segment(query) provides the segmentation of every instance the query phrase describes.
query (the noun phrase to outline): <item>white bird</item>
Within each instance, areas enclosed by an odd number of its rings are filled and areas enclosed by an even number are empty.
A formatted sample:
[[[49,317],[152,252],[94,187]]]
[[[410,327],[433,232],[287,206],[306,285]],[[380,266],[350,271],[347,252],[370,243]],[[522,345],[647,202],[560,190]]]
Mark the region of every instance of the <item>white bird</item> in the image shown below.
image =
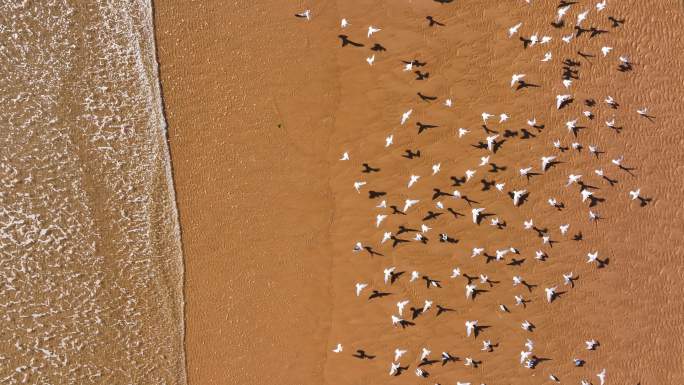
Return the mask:
[[[457,381],[456,385],[471,385],[471,384],[469,381],[468,383]]]
[[[599,12],[605,9],[607,4],[607,0],[603,0],[603,1],[596,4],[596,8]]]
[[[488,150],[493,152],[494,150],[494,146],[496,142],[496,140],[499,136],[498,133],[497,135],[487,136],[486,138],[487,146]]]
[[[392,276],[392,274],[395,270],[397,268],[393,267],[388,267],[390,268],[385,268],[383,272],[384,276],[384,283],[387,284],[390,280]]]
[[[543,36],[540,42],[540,44],[547,44],[551,42],[552,38],[553,37],[547,36]]]
[[[519,28],[524,24],[521,22],[508,29],[508,35],[510,39],[514,34],[518,33]]]
[[[513,202],[514,206],[518,206],[520,202],[520,199],[528,192],[525,190],[516,190],[512,192],[513,196]]]
[[[364,181],[358,181],[354,183],[354,187],[358,194],[359,192],[360,194],[360,188],[365,185],[366,185],[366,182]]]
[[[452,99],[446,99],[444,103],[445,106],[448,107],[452,107]]]
[[[442,209],[444,209],[444,206],[441,201],[437,201],[439,202],[435,202],[437,203],[435,204],[437,208]]]
[[[590,111],[587,110],[583,112],[583,115],[588,118],[591,119],[593,118],[593,113]]]
[[[426,348],[422,348],[422,352],[421,354],[420,361],[422,361],[428,358],[431,352],[431,351]]]
[[[615,118],[614,118],[610,121],[606,121],[605,124],[610,128],[615,128]]]
[[[466,331],[467,336],[469,337],[472,333],[476,329],[478,322],[477,320],[473,321],[465,321]]]
[[[408,184],[408,188],[412,187],[420,178],[420,176],[416,175],[411,175]]]
[[[305,10],[305,11],[295,14],[296,16],[301,18],[305,18],[308,20],[310,20],[311,16],[311,14],[310,10]]]
[[[485,351],[491,351],[493,346],[490,340],[487,340],[483,341],[483,348],[480,350]]]
[[[361,242],[356,242],[353,249],[355,253],[356,252],[363,250],[363,246]]]
[[[542,171],[547,171],[548,166],[556,159],[556,156],[547,156],[541,158],[542,166]]]
[[[522,364],[527,360],[528,360],[532,353],[533,352],[527,351],[521,351],[520,354],[520,363]]]
[[[619,56],[619,61],[624,64],[629,64],[630,62],[629,58],[625,56]]]
[[[558,148],[557,149],[561,148],[561,143],[559,139],[557,139],[553,141],[553,144],[554,148]]]
[[[568,177],[568,181],[566,185],[566,187],[572,184],[577,182],[581,179],[582,175],[580,175],[570,174]]]
[[[490,156],[484,156],[479,160],[481,160],[479,165],[477,166],[484,166],[488,164],[489,162]]]
[[[533,127],[537,124],[536,118],[532,118],[534,119],[527,120],[527,122],[526,122],[528,126]]]
[[[473,366],[474,363],[472,358],[470,357],[465,357],[464,360],[464,365],[467,366]]]
[[[487,283],[489,280],[488,276],[483,274],[480,274],[479,279],[480,277],[480,282],[483,283]]]
[[[486,112],[484,112],[481,114],[483,122],[486,124],[488,119],[492,117],[493,117],[493,115]]]
[[[405,202],[405,204],[402,211],[405,212],[411,207],[416,204],[419,203],[419,200],[414,200],[406,199]]]
[[[542,250],[537,250],[535,253],[535,259],[540,260],[545,260],[546,256],[545,252],[541,251]]]
[[[530,352],[533,351],[534,345],[533,341],[530,339],[526,339],[526,343],[524,345]]]
[[[385,138],[385,146],[386,148],[393,144],[393,135],[390,135]]]
[[[560,21],[568,11],[570,8],[570,6],[568,5],[563,7],[562,7],[557,10],[557,21]]]
[[[548,62],[552,60],[552,54],[551,52],[547,52],[541,60],[541,62]]]
[[[499,249],[495,251],[497,261],[503,260],[506,254],[507,254],[512,250],[508,249]]]
[[[380,208],[384,208],[388,207],[386,205],[386,200],[383,200],[375,207]]]
[[[582,189],[584,190],[581,190],[582,202],[585,202],[589,197],[593,196],[593,193],[590,191],[586,189]]]
[[[554,198],[549,198],[548,201],[549,205],[554,206],[552,207],[556,207],[558,203],[556,199]]]
[[[528,230],[533,228],[534,224],[532,219],[530,219],[528,220],[523,222],[524,226],[524,229]]]
[[[378,228],[382,222],[383,220],[387,218],[387,215],[382,214],[378,214],[376,217],[376,228]]]
[[[598,259],[598,252],[594,252],[592,253],[587,253],[587,263],[591,263],[597,261]]]
[[[484,250],[484,248],[480,248],[476,247],[472,249],[471,259],[472,258],[476,257],[474,256],[479,256]]]
[[[629,194],[631,198],[631,200],[635,200],[639,198],[640,194],[640,189],[636,189],[638,190],[630,191],[629,190]]]
[[[399,324],[404,321],[403,319],[394,315],[391,316],[392,322],[392,323],[395,327],[398,323]]]
[[[575,129],[576,128],[576,124],[578,120],[579,119],[575,119],[575,120],[568,121],[566,122],[566,126],[569,132]]]
[[[407,351],[408,350],[401,350],[403,349],[396,348],[394,352],[394,361],[398,361]]]
[[[526,76],[525,74],[513,74],[512,77],[510,86],[512,87]]]
[[[559,228],[562,235],[566,234],[568,230],[570,225],[568,224],[564,224],[566,225],[560,225]]]
[[[332,350],[332,352],[337,353],[339,353],[343,351],[343,347],[342,344],[338,343],[335,349]]]
[[[460,276],[461,274],[460,268],[454,268],[452,271],[452,276],[451,274],[450,278],[456,278]]]
[[[519,169],[520,176],[527,176],[530,171],[532,171],[532,167],[529,167],[525,168]]]
[[[573,272],[569,272],[571,273],[566,273],[562,274],[564,282],[564,285],[568,285],[568,284],[572,285],[572,280]]]
[[[342,155],[342,157],[338,160],[345,161],[350,159],[349,154],[348,152],[344,152]]]
[[[586,11],[581,13],[577,15],[577,21],[576,25],[579,26],[587,17],[589,13],[589,10]]]
[[[466,181],[466,182],[470,180],[476,173],[476,172],[477,171],[468,169],[465,173]]]
[[[501,115],[500,113],[500,118],[499,123],[502,123],[508,120],[509,118],[509,117],[506,113],[502,113]]]
[[[616,103],[613,97],[611,96],[607,96],[604,100],[605,103],[611,105],[615,105]]]
[[[467,299],[472,299],[475,292],[476,286],[471,284],[467,284],[465,287],[466,291],[466,293],[465,295]]]
[[[648,114],[648,109],[646,108],[642,108],[642,109],[639,110],[639,109],[635,111],[641,116],[647,116]]]
[[[375,58],[375,55],[373,55],[367,58],[366,59],[367,63],[372,66],[374,62]]]
[[[359,296],[360,296],[361,292],[369,285],[365,283],[357,283],[355,284],[356,290],[356,295]]]
[[[430,309],[433,303],[433,301],[427,300],[425,300],[423,309],[422,310],[423,313]]]
[[[390,239],[391,239],[392,233],[390,232],[384,232],[383,237],[381,241],[381,245]]]
[[[430,229],[431,231],[431,228],[424,224],[421,224],[421,232],[423,233],[427,233]]]
[[[516,285],[522,284],[522,278],[519,276],[512,276],[513,286],[518,286]]]
[[[411,276],[409,282],[413,282],[420,278],[420,276],[419,272],[414,270],[413,272],[412,270]]]
[[[524,300],[523,296],[519,295],[515,295],[514,297],[516,302],[516,306],[523,305],[524,307]]]
[[[393,362],[392,364],[391,362],[391,367],[389,373],[390,376],[393,376],[397,374],[400,366],[400,363],[397,363]]]
[[[597,214],[590,210],[589,212],[589,216],[590,220],[597,220],[599,218],[598,214]]]
[[[499,304],[499,309],[503,312],[507,313],[509,312],[508,308],[504,305],[503,304]]]
[[[597,146],[589,145],[589,152],[593,154],[598,154],[599,150]]]
[[[531,36],[530,37],[529,42],[530,40],[530,46],[532,46],[536,45],[539,40],[539,39],[536,33]]]
[[[568,34],[570,35],[566,35],[561,38],[564,42],[569,44],[573,38],[575,36],[572,34]]]
[[[473,223],[475,223],[477,224],[480,214],[485,211],[485,208],[475,208],[471,210]]]
[[[605,367],[601,372],[596,375],[599,379],[600,381],[600,385],[604,385],[605,381],[606,371]]]
[[[532,326],[532,325],[529,321],[525,320],[522,324],[521,322],[521,328],[525,330],[530,331]]]
[[[470,132],[470,131],[464,128],[459,128],[458,131],[458,137],[461,138],[466,135],[466,134]]]
[[[553,287],[549,288],[545,288],[546,298],[548,303],[552,302],[556,295],[556,291],[557,287]]]
[[[401,316],[403,315],[403,311],[406,305],[409,304],[409,300],[403,300],[405,301],[400,301],[396,304],[397,306],[399,315]]]
[[[505,183],[497,183],[496,185],[495,183],[495,188],[499,191],[503,191],[504,187],[505,187]]]
[[[564,79],[562,82],[562,83],[566,89],[570,89],[569,88],[572,84],[573,83],[571,79]]]
[[[605,57],[614,49],[611,47],[605,46],[601,48],[601,52],[602,52],[604,57]]]
[[[377,32],[382,31],[380,30],[382,29],[378,28],[372,26],[369,26],[368,29],[367,37],[370,38],[370,36]]]
[[[616,159],[612,159],[611,161],[614,165],[618,166],[621,166],[622,162],[624,158],[624,156],[620,156],[620,157]]]
[[[406,63],[403,70],[404,72],[411,71],[413,68],[413,62],[408,62],[410,63]]]
[[[598,346],[598,342],[594,339],[590,339],[592,340],[585,341],[586,349],[589,350],[596,350],[594,349]]]
[[[346,28],[349,24],[347,20],[347,19],[344,18],[342,19],[340,24],[341,28]]]
[[[405,123],[409,118],[412,113],[413,110],[411,109],[402,114],[401,123],[401,125],[405,124]]]
[[[437,174],[440,170],[441,166],[441,163],[437,163],[432,166],[432,171],[433,171],[432,175],[433,175]]]
[[[571,99],[571,95],[557,95],[556,97],[556,101],[557,109],[560,109],[564,102],[565,102]]]

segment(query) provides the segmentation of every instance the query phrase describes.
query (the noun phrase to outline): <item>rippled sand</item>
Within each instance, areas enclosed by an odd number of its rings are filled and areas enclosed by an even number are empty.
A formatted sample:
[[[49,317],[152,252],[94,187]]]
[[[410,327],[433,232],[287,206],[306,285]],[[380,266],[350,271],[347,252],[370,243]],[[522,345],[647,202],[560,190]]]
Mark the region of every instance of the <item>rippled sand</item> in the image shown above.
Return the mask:
[[[183,341],[182,294],[183,269],[178,227],[157,75],[153,37],[151,5],[148,1],[113,1],[78,2],[74,1],[4,2],[0,5],[0,185],[0,384],[181,384],[185,382]]]

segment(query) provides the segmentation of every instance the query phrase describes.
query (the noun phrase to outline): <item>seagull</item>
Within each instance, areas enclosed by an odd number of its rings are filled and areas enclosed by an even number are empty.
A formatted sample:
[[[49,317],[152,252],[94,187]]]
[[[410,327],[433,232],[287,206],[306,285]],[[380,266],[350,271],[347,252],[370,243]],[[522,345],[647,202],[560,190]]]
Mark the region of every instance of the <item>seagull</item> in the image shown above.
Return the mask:
[[[589,216],[590,220],[597,220],[599,218],[598,214],[597,214],[590,210],[589,212]]]
[[[403,70],[404,72],[411,71],[413,68],[413,62],[408,62],[410,63],[406,63]]]
[[[624,158],[624,156],[620,156],[620,157],[616,159],[612,159],[611,161],[614,165],[619,166],[621,166],[621,164]]]
[[[596,346],[597,348],[598,342],[594,339],[590,339],[592,340],[585,341],[586,349],[589,350],[595,350]]]
[[[606,104],[613,105],[615,104],[615,101],[613,97],[611,96],[607,96],[605,100],[604,98],[604,101]]]
[[[407,199],[406,201],[405,199],[405,204],[402,211],[405,212],[411,207],[416,204],[419,203],[419,200],[413,200]]]
[[[551,60],[552,58],[552,53],[550,52],[545,53],[543,60],[542,58],[541,61],[543,62],[547,62]]]
[[[431,228],[424,224],[421,224],[421,232],[424,233],[429,232],[427,231],[431,230]]]
[[[605,381],[606,371],[605,367],[601,372],[596,375],[599,379],[600,381],[600,385],[604,385]]]
[[[543,157],[541,158],[542,166],[542,171],[546,171],[548,167],[556,158],[556,156],[549,156],[547,157]]]
[[[390,232],[385,232],[381,241],[381,244],[385,243],[387,241],[392,238],[392,233]]]
[[[488,119],[492,117],[493,117],[493,115],[486,112],[484,112],[481,114],[483,122],[486,124]]]
[[[533,341],[531,339],[527,339],[525,345],[524,345],[530,352],[533,351],[534,345]]]
[[[494,185],[497,190],[502,192],[505,186],[505,183],[498,183]]]
[[[508,308],[504,305],[503,304],[499,304],[499,309],[503,312],[509,313],[507,312],[509,312]]]
[[[401,316],[403,315],[403,311],[406,305],[409,304],[409,300],[403,300],[405,301],[400,301],[396,304],[397,306],[399,315]]]
[[[615,128],[615,118],[614,118],[610,121],[606,121],[605,124],[610,128]]]
[[[570,8],[569,4],[557,10],[557,21],[560,21],[568,11]]]
[[[441,166],[441,163],[437,163],[432,166],[433,173],[431,174],[433,175],[437,174],[440,170]]]
[[[570,89],[569,88],[572,84],[573,83],[571,79],[564,79],[562,82],[562,83],[566,89]]]
[[[394,361],[398,361],[407,351],[408,350],[404,350],[397,348],[394,352]]]
[[[591,119],[593,118],[593,113],[590,111],[587,110],[583,112],[583,115],[588,118]]]
[[[459,128],[458,131],[458,137],[461,138],[466,135],[466,134],[470,132],[470,131],[464,128]]]
[[[573,272],[569,272],[571,273],[566,273],[562,274],[564,281],[564,285],[568,285],[568,284],[572,285],[572,280]]]
[[[422,310],[423,313],[430,309],[433,303],[433,301],[427,300],[425,300],[424,306]]]
[[[549,375],[549,379],[555,382],[560,382],[560,381],[555,375],[551,374]]]
[[[557,109],[560,109],[564,102],[570,100],[571,96],[572,95],[557,95],[556,98]]]
[[[400,363],[393,363],[395,362],[391,363],[391,367],[389,373],[390,376],[393,376],[397,374],[400,367]]]
[[[467,366],[473,366],[473,359],[470,357],[465,357],[464,360],[464,365]]]
[[[376,228],[380,228],[379,227],[383,220],[387,218],[387,215],[381,214],[380,214],[376,216]]]
[[[456,278],[460,276],[461,274],[460,268],[454,268],[452,271],[452,276],[451,274],[450,278]]]
[[[308,20],[310,20],[311,16],[311,14],[310,10],[306,10],[300,13],[295,14],[296,17],[305,18]]]
[[[472,249],[471,259],[472,258],[476,257],[474,256],[479,256],[484,250],[484,248],[476,248],[478,247]]]
[[[551,303],[555,297],[556,295],[556,291],[557,287],[554,287],[550,288],[545,288],[547,302]]]
[[[585,190],[581,190],[582,202],[585,202],[589,197],[593,196],[593,193],[591,191],[584,189]]]
[[[554,198],[549,198],[548,201],[549,205],[556,207],[558,203],[556,199]]]
[[[466,178],[466,182],[469,181],[475,174],[476,172],[477,171],[468,169],[465,173]]]
[[[391,268],[385,268],[383,272],[384,274],[384,283],[387,284],[390,280],[392,276],[392,274],[395,270],[397,268],[393,267],[389,267]]]
[[[420,276],[419,272],[414,270],[415,271],[412,271],[410,280],[409,281],[409,282],[413,282],[420,278]]]
[[[516,286],[522,283],[522,278],[519,276],[513,276],[512,281],[513,279],[513,286]]]
[[[525,74],[513,74],[512,77],[510,86],[512,87],[526,76]]]
[[[337,353],[339,353],[343,351],[343,347],[342,344],[338,343],[335,349],[332,350],[332,352]]]
[[[578,120],[579,119],[574,119],[576,120],[568,121],[566,122],[566,126],[569,132],[575,129],[576,128],[576,124]]]
[[[648,110],[647,108],[643,108],[635,111],[641,116],[647,117],[648,115]]]
[[[404,321],[403,319],[394,315],[391,316],[392,322],[392,323],[395,327],[398,323],[399,324]]]
[[[365,283],[356,283],[355,285],[356,289],[356,293],[357,297],[360,296],[361,292],[369,285]]]
[[[372,66],[374,62],[375,58],[375,55],[373,55],[367,58],[366,57],[366,61],[368,62],[368,64]]]
[[[510,252],[512,250],[510,249],[503,249],[501,250],[497,250],[495,251],[496,255],[496,260],[498,261],[503,260],[504,256]]]
[[[370,38],[370,36],[377,32],[382,31],[380,30],[382,29],[378,28],[372,26],[369,26],[368,29],[367,37]]]
[[[501,123],[508,120],[509,118],[509,116],[507,114],[503,113],[501,115],[500,113],[500,118],[499,123]]]
[[[477,223],[479,217],[481,213],[485,211],[485,208],[475,208],[471,210],[473,223]]]
[[[519,169],[520,176],[527,176],[530,171],[532,171],[532,167],[529,167],[525,168]]]
[[[598,257],[598,252],[593,252],[595,253],[588,253],[587,256],[587,263],[591,263],[592,262],[597,261]]]
[[[422,348],[422,352],[421,354],[420,361],[422,361],[428,358],[431,352],[431,351],[426,348]]]
[[[523,296],[521,296],[515,295],[514,297],[516,302],[516,306],[521,305],[525,306]]]
[[[481,161],[479,165],[478,165],[479,167],[487,165],[489,162],[490,156],[483,156],[482,158],[481,156]]]
[[[586,11],[581,13],[577,15],[577,21],[576,25],[579,26],[587,17],[589,13],[589,10]]]
[[[560,225],[559,228],[562,235],[566,234],[568,230],[570,225],[568,224],[564,224],[566,225]]]
[[[448,107],[452,107],[452,99],[446,99],[444,103],[445,106]]]
[[[517,33],[519,28],[521,27],[523,23],[521,22],[508,29],[508,34],[510,39],[514,34],[516,34]]]
[[[537,124],[536,118],[532,118],[534,119],[527,120],[527,122],[526,122],[528,126],[533,127]]]
[[[408,185],[408,188],[412,187],[412,185],[416,183],[420,178],[420,176],[416,175],[411,175],[410,178]]]
[[[384,208],[388,207],[386,205],[386,200],[383,200],[375,207],[380,208]]]
[[[532,35],[529,40],[530,40],[530,46],[532,46],[536,45],[539,39],[538,38],[537,34],[536,33]]]
[[[347,20],[347,19],[344,18],[342,19],[340,24],[341,28],[346,28],[349,24]]]
[[[601,48],[601,52],[602,52],[604,57],[605,57],[611,52],[613,48],[611,47],[605,46]]]
[[[534,224],[532,219],[530,219],[528,220],[523,222],[524,226],[524,229],[528,230],[533,228]]]
[[[466,295],[465,293],[467,299],[472,299],[476,288],[476,286],[471,284],[469,284],[465,286],[466,291]],[[469,334],[468,335],[469,337]]]
[[[393,135],[389,135],[389,136],[385,138],[385,146],[386,148],[393,144]]]
[[[573,34],[569,34],[569,35],[564,36],[561,38],[564,42],[569,44],[573,38],[574,36]]]
[[[631,200],[635,200],[639,198],[640,194],[640,189],[638,189],[634,191],[629,191],[629,194],[631,198]]]
[[[354,187],[358,194],[359,192],[360,194],[360,188],[365,185],[366,185],[366,182],[362,181],[358,181],[354,183]]]
[[[485,351],[491,351],[492,349],[492,344],[490,340],[486,340],[484,341],[483,342],[483,348],[480,350]]]
[[[607,4],[607,0],[603,0],[603,1],[596,4],[596,8],[599,12],[605,9]]]
[[[520,363],[522,364],[531,356],[532,352],[530,351],[521,351],[520,354]]]
[[[582,175],[580,175],[570,174],[568,177],[568,182],[566,185],[566,187],[572,184],[577,182],[581,179]]]
[[[409,110],[402,114],[401,123],[401,125],[405,124],[405,123],[409,118],[412,112],[412,109]]]
[[[559,139],[557,139],[553,141],[553,145],[554,147],[559,149],[560,147],[561,149],[561,143]]]
[[[621,63],[625,64],[629,64],[630,62],[629,58],[625,56],[619,56],[619,59]]]
[[[493,135],[491,136],[487,136],[486,138],[487,146],[488,150],[493,152],[494,148],[494,146],[496,139],[500,136],[498,135]]]
[[[520,198],[521,198],[528,192],[525,190],[517,190],[512,192],[513,196],[513,202],[514,206],[518,206],[520,202]]]
[[[348,152],[344,152],[342,155],[342,157],[338,160],[345,161],[350,159],[349,154]]]
[[[543,36],[540,42],[540,44],[547,44],[551,42],[552,38],[553,37],[547,36]]]
[[[478,323],[478,321],[476,320],[474,321],[465,321],[466,331],[467,336],[469,337],[476,328]]]
[[[521,328],[525,330],[530,331],[532,326],[532,325],[529,321],[525,320],[521,325]]]

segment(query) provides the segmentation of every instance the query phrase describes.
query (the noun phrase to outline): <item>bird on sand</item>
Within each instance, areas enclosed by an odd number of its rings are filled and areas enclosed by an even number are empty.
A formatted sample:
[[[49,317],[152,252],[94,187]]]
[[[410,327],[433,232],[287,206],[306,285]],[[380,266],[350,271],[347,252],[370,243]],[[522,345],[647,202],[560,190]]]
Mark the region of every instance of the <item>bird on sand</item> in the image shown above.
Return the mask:
[[[369,26],[368,29],[367,37],[369,38],[375,33],[381,31],[381,29],[373,26]]]
[[[487,136],[486,138],[487,146],[488,150],[493,152],[494,150],[494,146],[496,142],[496,139],[500,136],[498,135],[494,135],[490,136]]]
[[[411,207],[416,204],[419,203],[419,200],[415,200],[407,199],[405,200],[405,204],[402,211],[405,212]]]
[[[597,261],[598,259],[598,252],[594,252],[592,253],[587,253],[587,263],[591,263]]]
[[[519,28],[524,24],[521,22],[508,29],[508,37],[510,38],[517,33],[518,33]]]
[[[311,18],[311,14],[310,10],[305,10],[305,11],[295,14],[296,17],[301,18],[305,18],[308,20],[312,19]]]
[[[367,58],[366,59],[367,63],[372,66],[374,62],[375,58],[375,55],[373,55]]]
[[[571,99],[571,95],[566,95],[557,95],[556,98],[556,103],[557,109],[560,109],[565,102]]]
[[[461,138],[466,135],[466,134],[470,132],[470,131],[464,128],[459,128],[458,131],[458,137]]]
[[[605,383],[606,369],[604,368],[603,370],[596,375],[599,379],[600,381],[600,385],[604,385]]]
[[[358,181],[354,183],[354,187],[358,194],[359,192],[360,194],[360,188],[365,185],[368,184],[364,181]]]
[[[629,190],[629,194],[631,198],[631,200],[635,200],[639,198],[640,196],[640,189],[636,189],[638,190],[630,191]]]
[[[606,8],[607,4],[607,0],[604,0],[596,4],[596,8],[599,12],[604,10]]]
[[[376,228],[379,228],[380,224],[387,218],[387,215],[382,214],[378,214],[376,217]]]
[[[552,287],[550,288],[545,288],[545,290],[547,302],[551,303],[556,296],[557,295],[556,292],[557,287]]]
[[[389,136],[385,138],[385,146],[386,148],[393,144],[393,135],[389,135]]]
[[[339,353],[343,351],[343,347],[342,344],[338,343],[335,349],[332,350],[332,352],[337,353]]]
[[[356,283],[355,285],[356,291],[356,295],[359,296],[363,290],[364,289],[369,285],[365,283]]]
[[[604,57],[605,57],[614,49],[611,47],[605,46],[601,48],[601,51]]]
[[[405,123],[409,118],[412,113],[413,110],[411,109],[402,114],[401,123],[401,125],[405,124]]]
[[[513,74],[511,80],[510,86],[512,87],[517,83],[523,79],[526,75],[524,74]]]
[[[408,188],[412,187],[420,178],[420,176],[416,175],[411,175],[408,184]]]
[[[528,192],[525,190],[517,190],[512,192],[513,198],[512,197],[514,206],[518,206],[520,202],[520,199]]]
[[[342,28],[346,28],[349,24],[349,23],[346,18],[342,18],[344,19],[341,19],[340,26]]]
[[[473,321],[465,321],[466,333],[468,337],[471,336],[471,335],[475,330],[477,326],[478,322],[477,320]]]
[[[400,301],[396,304],[397,306],[399,315],[401,316],[403,315],[403,311],[405,307],[409,302],[408,300],[403,300],[405,301]]]
[[[342,157],[338,160],[345,161],[350,159],[349,154],[348,152],[344,152],[342,155]]]
[[[551,60],[552,60],[552,54],[551,52],[547,52],[541,60],[543,62],[547,62]]]
[[[384,283],[387,284],[390,280],[392,278],[393,272],[394,272],[396,268],[394,267],[388,267],[390,268],[385,268],[383,272],[384,276]]]
[[[556,156],[545,156],[541,158],[542,165],[541,163],[542,172],[543,171],[547,171],[548,168],[556,158]]]
[[[394,361],[398,361],[407,351],[408,350],[401,350],[403,349],[396,348],[394,352]]]
[[[475,208],[471,210],[473,223],[475,223],[477,224],[479,217],[485,210],[485,208]]]

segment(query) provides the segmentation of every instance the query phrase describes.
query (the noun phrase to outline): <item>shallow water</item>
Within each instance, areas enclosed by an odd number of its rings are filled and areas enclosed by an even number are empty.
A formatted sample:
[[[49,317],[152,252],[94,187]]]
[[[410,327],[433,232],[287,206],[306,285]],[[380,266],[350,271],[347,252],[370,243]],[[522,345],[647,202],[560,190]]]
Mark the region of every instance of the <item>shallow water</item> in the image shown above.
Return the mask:
[[[117,1],[76,2],[58,1],[0,3],[0,283],[0,384],[69,384],[112,383],[177,384],[185,382],[183,338],[182,262],[179,233],[154,53],[151,7],[149,1]]]

